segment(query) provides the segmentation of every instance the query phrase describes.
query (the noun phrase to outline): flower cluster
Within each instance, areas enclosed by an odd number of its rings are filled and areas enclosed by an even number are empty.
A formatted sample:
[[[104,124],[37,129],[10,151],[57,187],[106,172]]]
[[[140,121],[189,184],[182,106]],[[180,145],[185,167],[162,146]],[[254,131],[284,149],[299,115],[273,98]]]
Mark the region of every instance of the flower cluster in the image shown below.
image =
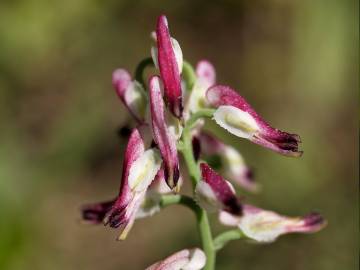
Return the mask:
[[[238,92],[228,86],[216,84],[216,70],[209,61],[203,60],[198,63],[195,70],[184,60],[179,43],[170,34],[168,23],[165,16],[160,16],[157,21],[156,30],[152,35],[154,42],[151,52],[151,58],[143,62],[134,79],[126,69],[118,69],[114,71],[112,80],[116,93],[136,122],[136,127],[132,130],[125,150],[119,194],[116,198],[108,201],[84,206],[82,212],[84,221],[94,224],[103,223],[120,231],[119,240],[125,240],[136,219],[153,215],[161,209],[163,194],[174,194],[180,191],[182,180],[178,152],[182,153],[189,168],[194,190],[194,204],[200,211],[217,212],[222,224],[236,228],[244,237],[259,242],[273,242],[279,235],[295,232],[309,233],[319,231],[327,222],[318,214],[314,213],[301,217],[288,217],[244,203],[237,196],[232,183],[252,192],[259,191],[259,185],[254,181],[252,172],[237,149],[222,142],[212,134],[203,130],[205,117],[213,119],[218,125],[237,137],[244,138],[254,143],[286,156],[299,157],[303,153],[299,150],[300,136],[275,129],[263,119]],[[154,264],[146,269],[200,269],[205,266],[208,254],[198,248],[181,250],[162,261]],[[142,71],[146,67],[146,63],[155,67],[159,75],[152,75],[144,84]],[[216,166],[208,160],[215,160]]]

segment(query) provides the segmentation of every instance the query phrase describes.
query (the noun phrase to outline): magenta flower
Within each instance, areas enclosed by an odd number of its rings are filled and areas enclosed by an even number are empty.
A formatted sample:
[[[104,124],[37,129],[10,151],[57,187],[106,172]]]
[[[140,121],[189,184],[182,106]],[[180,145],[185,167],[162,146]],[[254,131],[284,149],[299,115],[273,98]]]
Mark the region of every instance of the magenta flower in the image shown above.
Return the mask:
[[[219,210],[221,209],[228,212],[236,215],[240,215],[242,210],[241,204],[236,196],[235,191],[231,184],[223,178],[213,170],[205,163],[200,164],[202,179],[197,185],[196,190],[197,200],[202,207],[209,211]]]
[[[205,132],[201,132],[197,137],[200,144],[200,152],[207,157],[219,157],[220,161],[220,171],[226,178],[240,186],[249,191],[254,192],[258,191],[259,185],[255,182],[253,178],[253,174],[251,170],[246,164],[240,152],[232,146],[224,144],[224,143],[215,137],[210,134]]]
[[[299,136],[295,134],[290,134],[279,130],[272,127],[260,117],[250,105],[235,91],[229,87],[220,85],[216,85],[208,89],[206,96],[211,105],[217,108],[216,112],[214,114],[214,118],[217,124],[236,136],[248,139],[253,142],[284,155],[297,157],[302,155],[302,151],[298,151],[298,145],[301,141]]]
[[[182,66],[182,55],[180,47],[176,41],[170,37],[167,18],[163,15],[158,18],[156,29],[157,49],[157,62],[160,72],[161,76],[164,86],[164,92],[165,98],[168,104],[171,111],[176,117],[181,118],[183,109],[182,100],[181,80],[180,77]],[[179,61],[177,61],[177,55],[181,57],[178,57]]]
[[[185,249],[175,253],[167,258],[152,265],[145,269],[147,270],[201,270],[205,266],[206,258],[205,254],[202,250],[198,248],[192,249]]]
[[[313,233],[320,230],[326,226],[326,222],[321,215],[314,213],[309,214],[303,217],[289,217],[283,216],[271,211],[265,210],[249,205],[243,205],[243,216],[238,216],[232,215],[224,211],[220,212],[219,218],[221,223],[225,225],[238,227],[247,237],[258,242],[273,242],[281,235],[291,233]]]
[[[178,155],[176,145],[176,138],[174,134],[170,131],[167,125],[165,117],[165,108],[161,92],[160,83],[160,77],[154,76],[149,80],[150,99],[151,119],[152,123],[153,137],[156,143],[159,148],[164,164],[164,175],[167,182],[170,188],[176,187],[178,181],[180,176]]]
[[[122,178],[119,195],[104,219],[104,224],[114,228],[120,227],[121,233],[119,237],[120,240],[125,239],[135,220],[136,214],[144,200],[148,188],[161,166],[161,160],[159,155],[155,149],[151,149],[145,150],[145,145],[138,129],[134,129],[131,134],[129,140],[125,153],[123,168]]]
[[[143,123],[145,120],[145,116],[147,105],[147,96],[145,91],[143,87],[139,82],[132,80],[130,74],[124,69],[118,69],[113,72],[112,80],[113,86],[115,89],[117,94],[121,100],[127,108],[131,114],[139,123]]]
[[[141,203],[140,207],[136,210],[135,219],[145,218],[151,216],[160,211],[160,202],[162,194],[167,194],[172,193],[171,189],[168,186],[164,178],[164,171],[161,167],[157,173],[154,179],[151,183],[146,192],[145,198]],[[85,205],[82,208],[82,219],[85,223],[94,224],[94,225],[103,223],[103,221],[106,215],[111,209],[116,201],[114,198],[113,200]]]

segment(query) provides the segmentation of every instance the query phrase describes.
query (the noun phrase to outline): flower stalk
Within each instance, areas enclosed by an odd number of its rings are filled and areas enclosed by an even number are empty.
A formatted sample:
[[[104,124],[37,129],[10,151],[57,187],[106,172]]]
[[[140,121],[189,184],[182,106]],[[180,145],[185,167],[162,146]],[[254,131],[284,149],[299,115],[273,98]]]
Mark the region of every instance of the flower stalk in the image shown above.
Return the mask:
[[[214,242],[214,246],[216,251],[220,250],[228,243],[233,240],[237,240],[243,238],[244,236],[244,235],[241,230],[234,229],[233,230],[229,230],[219,234],[219,235],[215,237]]]
[[[200,180],[201,175],[199,167],[197,163],[193,154],[192,140],[191,133],[191,129],[196,122],[198,120],[204,117],[211,117],[213,113],[212,108],[207,110],[203,110],[196,113],[189,119],[184,128],[182,136],[182,142],[183,142],[181,150],[188,170],[188,172],[194,188],[195,189],[196,185]],[[198,229],[200,234],[203,250],[206,255],[206,264],[203,270],[211,270],[215,269],[216,256],[216,252],[214,244],[209,221],[208,216],[205,210],[199,207],[196,212]]]

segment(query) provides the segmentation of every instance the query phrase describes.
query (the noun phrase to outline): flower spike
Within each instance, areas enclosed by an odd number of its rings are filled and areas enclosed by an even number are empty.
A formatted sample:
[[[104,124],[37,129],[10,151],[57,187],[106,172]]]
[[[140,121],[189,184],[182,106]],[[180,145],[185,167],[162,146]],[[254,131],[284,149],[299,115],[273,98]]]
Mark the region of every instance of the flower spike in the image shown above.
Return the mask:
[[[145,269],[147,270],[200,270],[204,267],[206,262],[206,258],[205,254],[202,250],[198,248],[192,249],[185,249],[175,253],[167,258],[152,265]]]
[[[202,180],[197,184],[196,191],[198,201],[201,206],[209,211],[222,209],[223,210],[236,215],[240,215],[242,210],[241,204],[236,196],[234,189],[229,182],[228,182],[213,170],[205,163],[201,163],[200,165],[202,177]]]
[[[208,89],[206,96],[208,101],[212,106],[217,107],[214,117],[217,124],[236,136],[248,139],[253,142],[284,155],[289,156],[297,157],[302,155],[302,151],[298,151],[298,145],[301,141],[299,136],[295,134],[290,134],[279,130],[272,127],[259,116],[252,107],[248,104],[244,98],[239,95],[236,91],[227,86],[216,85]]]
[[[150,94],[150,102],[151,116],[153,135],[155,142],[159,148],[163,159],[164,165],[164,175],[168,185],[172,189],[176,187],[180,176],[178,154],[177,155],[176,140],[175,135],[170,131],[166,124],[165,115],[165,108],[163,100],[161,93],[160,82],[160,78],[154,75],[150,80],[149,84]]]
[[[164,15],[163,15],[158,18],[156,30],[156,35],[158,51],[157,52],[158,59],[158,64],[160,72],[164,85],[164,90],[165,98],[169,106],[171,111],[176,117],[181,118],[183,109],[182,101],[181,78],[180,80],[181,67],[178,63],[176,57],[176,51],[182,51],[176,41],[175,44],[177,49],[175,52],[174,47],[174,43],[170,36],[167,19]]]
[[[119,196],[107,214],[104,220],[105,225],[115,228],[121,227],[121,233],[119,237],[119,241],[125,239],[133,224],[136,217],[136,214],[144,200],[148,188],[161,166],[161,160],[159,155],[155,149],[150,149],[145,151],[145,145],[138,129],[134,129],[131,134],[129,140],[125,153],[123,168],[122,179]]]
[[[124,69],[118,69],[113,72],[112,80],[113,86],[115,89],[117,94],[129,111],[133,116],[139,123],[143,123],[145,119],[145,116],[147,104],[147,97],[145,91],[140,83],[136,81],[132,81],[130,74]]]
[[[326,226],[326,222],[321,215],[315,213],[311,213],[303,217],[289,217],[283,216],[271,211],[261,209],[251,205],[243,205],[243,216],[241,217],[235,216],[223,211],[219,215],[220,222],[229,226],[237,226],[249,238],[259,242],[263,242],[267,243],[275,241],[280,235],[291,233],[313,233],[320,230]]]

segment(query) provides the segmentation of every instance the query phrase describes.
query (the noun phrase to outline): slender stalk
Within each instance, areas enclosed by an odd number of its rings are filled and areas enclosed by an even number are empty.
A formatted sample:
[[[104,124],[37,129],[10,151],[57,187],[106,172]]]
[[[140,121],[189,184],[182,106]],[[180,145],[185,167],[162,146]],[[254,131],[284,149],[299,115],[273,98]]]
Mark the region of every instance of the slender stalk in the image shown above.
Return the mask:
[[[146,68],[150,66],[150,67],[154,66],[154,65],[153,61],[151,57],[149,57],[144,59],[137,65],[135,72],[135,79],[145,87],[144,76],[144,72]]]
[[[222,233],[217,236],[214,240],[214,246],[216,250],[220,250],[221,249],[229,242],[233,240],[237,240],[244,237],[244,235],[241,230],[237,229],[233,229],[235,230],[229,230]]]
[[[197,120],[203,117],[211,117],[213,113],[213,110],[204,110],[196,113],[188,120],[184,128],[182,136],[182,143],[181,151],[183,154],[185,162],[188,168],[189,173],[193,186],[194,191],[195,189],[196,185],[200,180],[200,171],[193,154],[191,131],[192,126],[196,123]],[[201,207],[196,213],[197,219],[198,227],[202,243],[202,246],[207,258],[206,263],[204,270],[214,270],[215,268],[216,254],[209,222],[207,214]]]
[[[215,110],[211,109],[205,109],[199,111],[192,115],[190,119],[187,122],[183,130],[182,137],[182,143],[178,146],[182,145],[179,149],[183,154],[188,170],[193,186],[193,189],[195,189],[197,183],[200,179],[200,171],[193,154],[191,131],[191,130],[195,124],[198,119],[205,117],[212,117]]]
[[[180,204],[185,206],[192,210],[196,215],[199,212],[200,208],[195,202],[192,198],[184,195],[177,194],[175,195],[164,195],[161,197],[160,206],[162,207],[166,207],[171,205]]]
[[[188,91],[192,90],[194,84],[196,80],[196,75],[194,69],[191,64],[186,61],[184,61],[183,64],[182,73],[182,77],[183,77],[186,84],[186,88]]]

